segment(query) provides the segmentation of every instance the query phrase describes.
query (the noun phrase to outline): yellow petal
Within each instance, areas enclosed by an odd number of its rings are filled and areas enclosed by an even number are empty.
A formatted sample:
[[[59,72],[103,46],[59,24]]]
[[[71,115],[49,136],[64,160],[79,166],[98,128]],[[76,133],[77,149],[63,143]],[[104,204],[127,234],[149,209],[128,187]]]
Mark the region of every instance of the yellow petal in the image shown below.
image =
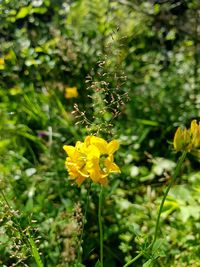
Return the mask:
[[[84,141],[85,145],[88,146],[91,144],[91,137],[93,136],[87,136]]]
[[[88,158],[88,160],[86,164],[86,169],[90,175],[91,179],[96,182],[98,182],[99,178],[100,178],[100,174],[99,159],[95,157],[90,157],[92,158]]]
[[[82,168],[82,169],[77,172],[84,177],[89,177],[89,175],[86,169],[86,167]]]
[[[119,149],[119,141],[118,140],[114,140],[110,142],[109,143],[107,149],[108,147],[108,154],[112,154]]]
[[[117,164],[113,163],[110,165],[110,169],[109,170],[110,172],[121,173],[120,169]]]
[[[92,144],[96,146],[99,150],[101,154],[106,154],[108,153],[107,148],[108,143],[103,139],[99,137],[93,136],[92,135],[90,142]]]
[[[194,120],[191,123],[191,129],[190,127],[192,141],[190,142],[192,142],[192,146],[195,148],[199,148],[200,146],[200,125],[196,122],[198,121]]]
[[[100,156],[100,152],[98,148],[94,145],[90,145],[87,149],[87,157],[90,158],[94,157],[99,158]]]
[[[67,145],[64,145],[63,148],[68,155],[69,157],[73,157],[73,155],[75,151],[75,147]]]
[[[176,132],[174,138],[173,143],[175,150],[179,151],[184,150],[189,150],[190,148],[191,139],[190,135],[190,131],[186,129],[182,129],[179,127]]]
[[[108,173],[115,172],[121,172],[119,168],[113,161],[113,157],[108,157],[107,160],[106,158],[104,163],[106,168],[106,169]]]
[[[174,149],[178,151],[179,151],[181,146],[180,141],[182,130],[180,127],[178,127],[175,133],[174,140],[173,141]]]
[[[191,133],[195,132],[198,127],[197,121],[196,120],[192,120],[190,130],[191,128]]]

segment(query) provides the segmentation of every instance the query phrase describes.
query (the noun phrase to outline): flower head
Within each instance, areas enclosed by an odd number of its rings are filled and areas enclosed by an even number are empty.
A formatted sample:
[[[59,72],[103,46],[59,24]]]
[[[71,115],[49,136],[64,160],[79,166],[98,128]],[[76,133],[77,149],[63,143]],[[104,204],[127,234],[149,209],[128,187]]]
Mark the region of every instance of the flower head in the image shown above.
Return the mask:
[[[200,126],[197,122],[196,120],[193,120],[189,129],[183,128],[185,129],[180,128],[180,127],[177,129],[175,134],[173,143],[175,150],[180,151],[186,151],[190,152],[191,150],[200,148]]]
[[[190,142],[190,134],[189,130],[185,129],[183,129],[180,127],[179,127],[176,132],[174,137],[174,141],[173,142],[175,150],[180,151],[184,150],[189,148]]]
[[[72,98],[76,98],[78,95],[77,87],[66,87],[65,90],[65,98],[68,99]]]
[[[200,148],[200,124],[198,124],[196,120],[193,120],[191,123],[191,136],[192,140],[191,142],[193,147],[196,148]]]
[[[76,147],[70,146],[64,146],[63,149],[67,152],[68,156],[65,163],[66,167],[68,170],[71,179],[75,179],[79,186],[85,179],[90,177],[93,182],[98,183],[105,185],[107,184],[107,178],[110,173],[120,172],[119,168],[114,162],[114,157],[113,155],[119,147],[119,142],[116,140],[111,141],[109,143],[102,138],[94,136],[87,136],[83,142],[78,141],[75,146]]]

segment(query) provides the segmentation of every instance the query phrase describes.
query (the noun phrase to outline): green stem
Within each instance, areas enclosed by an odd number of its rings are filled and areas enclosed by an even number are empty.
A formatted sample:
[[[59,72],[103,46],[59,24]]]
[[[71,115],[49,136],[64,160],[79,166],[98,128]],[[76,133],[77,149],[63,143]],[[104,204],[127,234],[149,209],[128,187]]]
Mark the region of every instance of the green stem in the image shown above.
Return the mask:
[[[154,237],[152,242],[148,248],[152,248],[156,241],[158,234],[160,219],[163,207],[167,196],[172,186],[175,182],[177,177],[180,172],[180,170],[187,154],[187,151],[184,151],[180,157],[178,161],[175,169],[174,174],[165,192],[159,208],[158,216],[157,217],[155,230]],[[127,267],[128,266],[134,262],[143,255],[143,252],[140,252],[137,256],[123,266],[123,267]]]
[[[174,174],[165,192],[161,203],[160,206],[157,218],[156,223],[155,231],[153,240],[150,246],[151,248],[155,244],[158,234],[160,219],[163,207],[167,196],[172,186],[175,182],[177,177],[180,172],[180,170],[185,159],[187,152],[188,151],[184,151],[180,157],[177,163]]]
[[[133,263],[139,258],[143,255],[143,252],[140,252],[137,256],[123,266],[124,267],[126,267]]]
[[[100,240],[100,261],[101,267],[103,267],[103,233],[102,220],[102,216],[101,212],[102,210],[103,194],[103,186],[101,186],[101,190],[99,196],[99,200],[98,215],[99,228]]]
[[[82,222],[82,227],[80,239],[80,245],[78,251],[78,261],[81,262],[81,245],[83,237],[84,228],[86,221],[87,210],[88,210],[89,199],[91,188],[91,183],[89,184],[89,188],[88,190],[86,202],[85,207],[85,209]]]

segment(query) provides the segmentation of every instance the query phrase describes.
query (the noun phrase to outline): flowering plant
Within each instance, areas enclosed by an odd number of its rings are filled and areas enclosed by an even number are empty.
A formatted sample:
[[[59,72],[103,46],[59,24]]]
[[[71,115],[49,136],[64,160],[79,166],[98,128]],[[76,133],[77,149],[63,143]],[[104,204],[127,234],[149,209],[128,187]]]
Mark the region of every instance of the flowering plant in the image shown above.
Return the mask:
[[[191,150],[200,148],[200,124],[198,124],[196,120],[193,120],[189,129],[184,128],[183,130],[180,126],[177,130],[175,134],[173,143],[174,145],[175,150],[180,151],[186,151],[191,152]]]
[[[113,140],[109,143],[102,138],[94,136],[87,136],[83,142],[78,141],[75,146],[66,145],[63,147],[68,155],[66,159],[65,165],[69,173],[71,179],[76,181],[79,186],[85,181],[85,179],[90,177],[93,182],[98,183],[105,185],[108,183],[107,178],[110,173],[116,172],[120,172],[119,168],[114,162],[114,157],[113,155],[119,147],[119,143],[117,140]]]

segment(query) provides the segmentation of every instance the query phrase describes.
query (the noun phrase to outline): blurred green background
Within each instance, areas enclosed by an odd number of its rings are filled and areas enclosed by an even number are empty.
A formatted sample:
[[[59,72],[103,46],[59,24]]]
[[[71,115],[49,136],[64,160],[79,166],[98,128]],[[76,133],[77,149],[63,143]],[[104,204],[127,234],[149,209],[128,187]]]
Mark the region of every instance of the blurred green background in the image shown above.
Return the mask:
[[[37,244],[44,266],[53,267],[72,266],[94,266],[99,257],[98,224],[97,212],[99,187],[93,184],[89,196],[87,182],[80,188],[70,183],[64,164],[66,155],[62,148],[64,144],[74,145],[77,140],[83,140],[86,135],[95,133],[109,140],[116,138],[120,140],[121,145],[115,159],[122,172],[110,178],[106,192],[103,214],[105,267],[119,267],[136,255],[138,250],[145,247],[153,233],[158,206],[175,166],[178,157],[173,150],[172,141],[177,126],[184,125],[188,126],[192,119],[200,120],[200,4],[198,0],[143,0],[120,0],[116,1],[100,0],[0,0],[0,9],[0,182],[1,197],[0,214],[0,266],[36,266],[29,248],[19,233],[19,224],[22,231],[31,233]],[[140,258],[133,266],[161,266],[165,267],[200,266],[200,180],[199,159],[189,155],[177,184],[170,192],[162,217],[162,224],[157,253],[150,262],[147,254]],[[82,265],[78,259],[78,241],[81,237],[82,219],[88,198],[87,218],[83,233],[82,254]],[[78,91],[77,98],[66,98],[65,91],[67,87],[76,87]]]

